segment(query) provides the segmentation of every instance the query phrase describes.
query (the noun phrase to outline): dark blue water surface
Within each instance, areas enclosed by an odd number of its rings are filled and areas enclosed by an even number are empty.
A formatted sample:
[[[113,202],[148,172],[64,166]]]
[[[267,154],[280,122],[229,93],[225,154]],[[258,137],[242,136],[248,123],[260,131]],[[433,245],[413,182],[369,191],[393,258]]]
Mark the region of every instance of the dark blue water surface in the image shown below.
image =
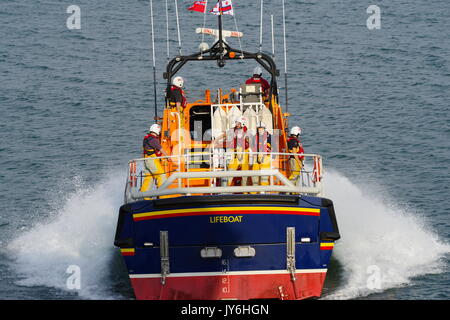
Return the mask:
[[[336,246],[332,268],[324,292],[324,298],[351,299],[448,299],[450,236],[449,168],[450,160],[450,4],[447,0],[423,1],[332,1],[287,1],[288,78],[290,123],[302,126],[305,150],[323,155],[326,170],[325,185],[327,196],[335,201],[342,238]],[[0,5],[0,179],[0,299],[133,299],[128,278],[119,254],[112,246],[118,209],[122,201],[127,160],[140,156],[141,140],[153,117],[153,85],[148,1],[111,1],[1,0]],[[257,64],[236,62],[220,69],[213,63],[192,63],[182,70],[189,99],[199,100],[204,89],[239,87]],[[257,51],[259,43],[259,1],[235,1],[236,23],[245,35],[241,42],[245,51]],[[203,23],[203,14],[186,11],[192,0],[179,1],[183,55],[196,52],[202,37],[194,32]],[[158,89],[158,105],[162,106],[164,85],[162,77],[166,62],[165,10],[163,1],[154,1]],[[274,14],[276,38],[275,59],[283,73],[281,0],[266,0],[263,50],[270,52],[270,14]],[[81,268],[82,288],[74,291],[66,289],[67,267],[74,264]],[[73,3],[81,8],[81,31],[66,28],[67,7]],[[366,9],[372,3],[381,7],[381,30],[368,30]],[[170,56],[178,54],[174,2],[170,0]],[[382,287],[373,290],[366,285],[371,265],[379,269]],[[225,29],[235,29],[234,19],[225,16]],[[207,15],[207,26],[215,27],[215,16]],[[239,49],[239,43],[233,38],[229,43]]]

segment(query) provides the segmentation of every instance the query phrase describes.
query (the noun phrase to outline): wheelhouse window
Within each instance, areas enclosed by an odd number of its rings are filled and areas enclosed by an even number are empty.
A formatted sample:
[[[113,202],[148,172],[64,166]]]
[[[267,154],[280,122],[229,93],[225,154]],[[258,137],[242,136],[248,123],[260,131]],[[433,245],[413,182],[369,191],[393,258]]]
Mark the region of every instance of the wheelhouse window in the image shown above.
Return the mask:
[[[211,107],[208,105],[197,105],[199,106],[194,106],[190,108],[190,122],[189,127],[190,129],[191,139],[195,141],[211,141]]]

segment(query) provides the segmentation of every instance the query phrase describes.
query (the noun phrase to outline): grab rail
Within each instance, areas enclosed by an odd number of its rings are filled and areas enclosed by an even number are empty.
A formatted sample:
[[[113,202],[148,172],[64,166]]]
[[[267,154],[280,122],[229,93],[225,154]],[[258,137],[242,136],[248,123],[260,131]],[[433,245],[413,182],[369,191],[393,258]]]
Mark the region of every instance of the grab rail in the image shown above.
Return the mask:
[[[177,155],[135,159],[129,161],[129,168],[125,194],[125,203],[146,199],[154,199],[166,196],[186,196],[202,194],[207,195],[217,194],[252,193],[304,194],[308,195],[321,196],[323,192],[322,188],[323,172],[321,156],[316,154],[302,154],[303,159],[303,166],[296,181],[290,179],[289,157],[293,157],[291,153],[243,152],[225,152],[218,154],[202,151],[204,152],[188,152],[182,155]],[[153,179],[157,176],[152,176],[145,169],[145,164],[147,160],[154,161],[160,161],[164,170],[165,180],[159,187],[153,182],[150,190],[142,190],[144,179]],[[237,155],[248,156],[248,162],[249,170],[229,170],[228,165]],[[229,181],[236,178],[247,179],[251,178],[266,179],[266,184],[260,183],[240,186],[236,185],[229,185]],[[270,167],[259,170],[252,170],[254,163],[255,156],[264,156],[270,158]],[[191,168],[189,165],[191,157],[202,157],[202,161],[211,163],[205,168]],[[196,179],[204,182],[199,185],[193,185],[190,181]],[[171,164],[167,163],[170,158]]]

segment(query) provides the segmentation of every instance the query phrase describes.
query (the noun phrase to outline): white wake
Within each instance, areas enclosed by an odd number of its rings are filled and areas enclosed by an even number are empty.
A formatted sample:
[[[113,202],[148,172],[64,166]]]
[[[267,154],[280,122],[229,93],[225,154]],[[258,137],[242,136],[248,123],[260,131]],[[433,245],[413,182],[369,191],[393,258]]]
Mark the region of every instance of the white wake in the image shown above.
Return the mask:
[[[413,277],[425,274],[444,272],[443,256],[450,252],[450,246],[440,241],[435,232],[428,227],[422,218],[412,213],[406,208],[397,208],[392,200],[384,200],[372,191],[364,191],[339,173],[331,170],[325,176],[326,195],[334,202],[341,238],[337,243],[333,254],[344,268],[344,284],[333,293],[324,298],[329,299],[348,299],[364,296],[391,288],[410,284]]]
[[[408,284],[414,276],[430,273],[444,272],[441,257],[450,251],[450,246],[441,242],[435,233],[427,227],[421,219],[401,208],[396,208],[380,199],[372,192],[364,192],[338,172],[328,171],[325,177],[326,195],[334,201],[341,237],[333,253],[344,269],[344,283],[325,299],[349,299]],[[55,209],[51,219],[36,225],[9,243],[7,249],[14,258],[14,266],[21,278],[18,284],[28,286],[44,286],[67,290],[66,282],[70,274],[65,272],[70,265],[79,266],[81,271],[81,289],[77,292],[81,298],[96,299],[121,299],[120,294],[114,293],[109,282],[111,259],[116,249],[113,245],[113,241],[119,208],[122,203],[125,177],[113,171],[106,179],[91,187],[80,184],[74,192],[68,195],[62,205]],[[368,287],[368,281],[375,267],[381,277],[380,288],[375,290]]]
[[[14,267],[21,279],[17,284],[25,286],[45,286],[70,291],[66,283],[71,274],[66,272],[69,266],[74,265],[79,267],[81,284],[80,289],[76,291],[80,297],[91,299],[106,299],[119,297],[109,290],[110,283],[108,281],[112,256],[117,249],[113,246],[115,230],[119,208],[123,201],[124,175],[115,173],[110,175],[93,187],[86,186],[79,182],[75,192],[66,196],[65,204],[61,208],[56,208],[50,219],[34,226],[9,243],[7,249],[14,260]]]

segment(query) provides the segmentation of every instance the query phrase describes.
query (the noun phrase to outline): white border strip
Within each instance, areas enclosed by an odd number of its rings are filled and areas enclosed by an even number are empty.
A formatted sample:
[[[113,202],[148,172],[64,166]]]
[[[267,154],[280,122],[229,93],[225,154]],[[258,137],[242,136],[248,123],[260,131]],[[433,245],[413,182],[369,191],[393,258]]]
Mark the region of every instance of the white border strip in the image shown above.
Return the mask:
[[[167,277],[188,277],[211,276],[223,276],[246,275],[255,275],[286,274],[290,274],[290,272],[286,270],[255,270],[253,271],[239,271],[217,272],[202,272],[182,273],[178,273],[168,274]],[[158,273],[156,274],[131,274],[128,276],[132,279],[151,278],[160,278],[162,274]],[[294,272],[296,273],[326,273],[328,269],[324,268],[325,269],[299,269]]]

